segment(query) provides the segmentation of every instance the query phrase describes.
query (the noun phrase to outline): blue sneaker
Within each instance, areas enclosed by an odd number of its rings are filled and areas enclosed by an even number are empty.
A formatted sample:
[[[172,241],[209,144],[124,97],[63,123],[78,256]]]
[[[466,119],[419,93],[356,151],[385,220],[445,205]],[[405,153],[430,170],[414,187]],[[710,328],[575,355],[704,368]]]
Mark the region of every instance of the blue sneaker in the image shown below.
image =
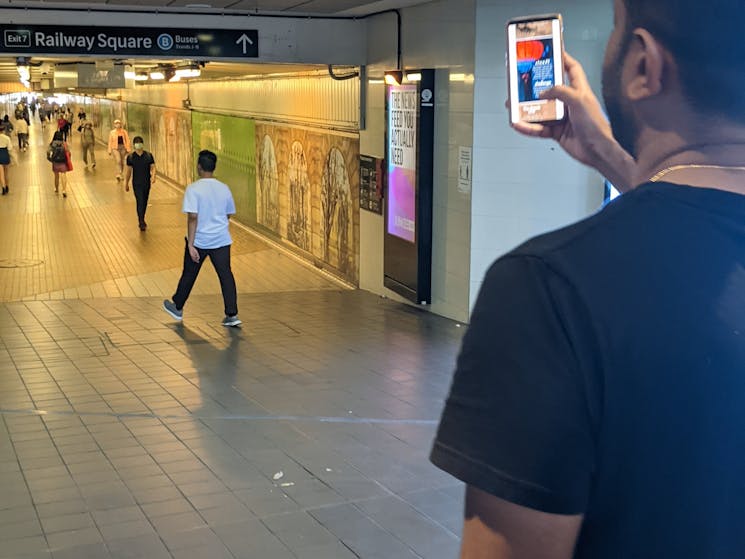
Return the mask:
[[[176,308],[176,305],[170,300],[163,300],[163,308],[171,317],[180,322],[183,318],[183,311]]]

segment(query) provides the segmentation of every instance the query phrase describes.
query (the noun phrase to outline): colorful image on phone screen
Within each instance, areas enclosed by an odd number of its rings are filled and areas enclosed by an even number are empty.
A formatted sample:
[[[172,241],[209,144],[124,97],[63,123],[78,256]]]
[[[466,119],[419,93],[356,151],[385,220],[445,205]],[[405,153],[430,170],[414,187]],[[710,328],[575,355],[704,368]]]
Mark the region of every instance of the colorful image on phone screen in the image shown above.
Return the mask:
[[[508,32],[511,66],[511,99],[516,100],[512,108],[512,122],[523,121],[532,122],[562,120],[564,113],[563,103],[555,101],[545,101],[540,98],[541,93],[562,83],[563,68],[556,66],[561,64],[561,22],[557,19],[543,19],[539,20],[515,22],[509,25]]]

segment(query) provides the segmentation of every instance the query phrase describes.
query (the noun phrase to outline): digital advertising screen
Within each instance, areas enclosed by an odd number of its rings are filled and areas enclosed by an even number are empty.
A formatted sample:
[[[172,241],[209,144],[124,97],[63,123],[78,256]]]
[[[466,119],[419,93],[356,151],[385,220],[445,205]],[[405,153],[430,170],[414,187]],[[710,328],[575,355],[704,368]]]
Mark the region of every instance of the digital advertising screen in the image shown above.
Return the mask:
[[[388,190],[387,213],[387,233],[411,243],[416,243],[416,225],[417,149],[418,110],[419,91],[416,83],[396,86],[391,86],[388,90],[388,132],[389,136],[388,149]]]

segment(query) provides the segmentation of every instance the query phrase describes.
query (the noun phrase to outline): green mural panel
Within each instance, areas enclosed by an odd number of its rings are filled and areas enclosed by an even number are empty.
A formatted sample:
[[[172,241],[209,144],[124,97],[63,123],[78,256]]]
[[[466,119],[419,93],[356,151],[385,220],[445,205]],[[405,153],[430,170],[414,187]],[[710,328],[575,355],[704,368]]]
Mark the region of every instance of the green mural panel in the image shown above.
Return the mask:
[[[149,109],[147,105],[132,103],[127,103],[127,130],[130,138],[137,136],[142,136],[145,143],[145,150],[152,151],[151,145],[149,119]]]
[[[218,157],[216,176],[231,188],[236,205],[238,219],[248,225],[256,225],[257,221],[256,207],[255,142],[255,123],[250,119],[196,112],[192,112],[192,121],[194,156],[195,167],[198,152],[204,148],[216,153]]]

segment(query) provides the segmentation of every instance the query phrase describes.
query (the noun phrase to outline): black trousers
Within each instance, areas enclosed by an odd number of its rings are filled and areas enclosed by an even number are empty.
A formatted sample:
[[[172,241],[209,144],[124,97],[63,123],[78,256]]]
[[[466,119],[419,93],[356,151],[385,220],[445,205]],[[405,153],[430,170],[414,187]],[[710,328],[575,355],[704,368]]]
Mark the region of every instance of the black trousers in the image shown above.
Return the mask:
[[[203,249],[197,248],[200,258],[199,263],[195,263],[190,256],[186,240],[185,245],[183,271],[176,292],[172,298],[177,309],[182,309],[188,298],[203,264],[208,256],[220,280],[221,289],[224,302],[224,311],[227,316],[233,316],[238,314],[237,305],[237,290],[231,267],[230,252],[230,245],[214,249]]]
[[[145,185],[141,185],[133,184],[133,190],[136,200],[137,213],[140,224],[144,224],[146,220],[144,220],[148,202],[151,187],[149,184]]]

